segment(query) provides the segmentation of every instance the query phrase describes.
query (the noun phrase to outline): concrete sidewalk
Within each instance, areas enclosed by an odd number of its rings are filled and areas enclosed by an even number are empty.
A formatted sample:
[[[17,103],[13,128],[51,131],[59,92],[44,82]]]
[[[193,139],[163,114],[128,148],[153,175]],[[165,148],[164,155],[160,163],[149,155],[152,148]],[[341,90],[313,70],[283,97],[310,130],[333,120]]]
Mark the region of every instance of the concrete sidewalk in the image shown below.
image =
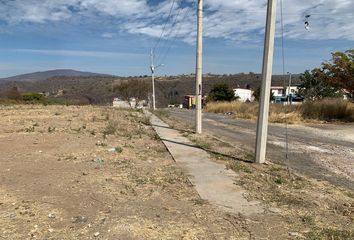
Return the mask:
[[[194,146],[194,144],[186,138],[181,135],[178,131],[171,128],[169,126],[154,115],[146,112],[146,113],[150,118],[151,124],[167,148],[174,159],[181,168],[185,170],[191,183],[194,185],[201,198],[229,212],[238,213],[245,215],[250,215],[265,212],[259,202],[250,202],[242,195],[246,192],[241,187],[234,184],[235,180],[238,176],[233,170],[226,170],[225,165],[214,162],[206,151]]]

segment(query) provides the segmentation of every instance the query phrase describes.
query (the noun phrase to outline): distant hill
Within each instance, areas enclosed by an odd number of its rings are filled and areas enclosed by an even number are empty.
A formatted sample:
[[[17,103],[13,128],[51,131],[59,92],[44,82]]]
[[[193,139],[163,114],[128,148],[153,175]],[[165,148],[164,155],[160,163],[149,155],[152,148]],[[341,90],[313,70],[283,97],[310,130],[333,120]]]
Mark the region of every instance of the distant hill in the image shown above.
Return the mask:
[[[113,97],[121,97],[115,90],[115,86],[120,84],[123,81],[137,80],[146,81],[148,88],[146,91],[151,93],[151,77],[147,76],[133,77],[119,77],[96,74],[88,76],[82,76],[82,72],[73,71],[80,76],[63,76],[63,71],[54,71],[55,76],[41,80],[33,81],[20,81],[16,80],[6,81],[0,81],[0,97],[5,96],[7,91],[12,88],[16,87],[19,92],[41,92],[51,97],[63,99],[69,102],[80,104],[111,104]],[[195,79],[194,75],[180,75],[174,76],[156,77],[155,81],[156,97],[156,103],[158,107],[165,107],[170,104],[182,103],[185,95],[195,94]],[[261,74],[249,73],[251,74],[242,74],[224,75],[208,74],[203,76],[203,94],[208,94],[214,85],[218,83],[225,83],[234,88],[246,88],[257,89],[261,84]],[[272,82],[272,86],[282,86],[288,83],[289,76],[273,75]],[[300,83],[299,79],[299,75],[293,75],[292,82],[295,85]]]
[[[55,69],[57,70],[52,70],[40,72],[29,73],[6,78],[0,78],[0,81],[29,81],[33,82],[36,81],[45,80],[49,78],[58,76],[71,77],[87,77],[104,76],[108,76],[110,75],[95,73],[78,71],[70,69]]]

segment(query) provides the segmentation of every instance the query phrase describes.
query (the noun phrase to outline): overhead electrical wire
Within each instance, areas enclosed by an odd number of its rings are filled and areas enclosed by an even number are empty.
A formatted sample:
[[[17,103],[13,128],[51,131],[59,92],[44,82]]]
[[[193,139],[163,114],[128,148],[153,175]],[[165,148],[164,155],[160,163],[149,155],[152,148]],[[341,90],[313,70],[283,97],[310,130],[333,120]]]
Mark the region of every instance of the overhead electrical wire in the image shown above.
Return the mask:
[[[196,5],[194,2],[192,5],[188,7],[188,8],[183,15],[183,17],[180,17],[181,13],[185,8],[180,7],[174,17],[171,26],[170,30],[165,36],[163,45],[160,48],[160,54],[156,54],[158,55],[157,63],[160,64],[164,62],[178,35],[182,27],[182,22]]]
[[[173,0],[171,5],[167,19],[165,22],[165,23],[161,32],[160,36],[156,42],[153,48],[154,49],[158,46],[161,40],[162,39],[166,29],[166,27],[172,14],[172,11],[176,0]]]
[[[177,22],[179,16],[182,8],[179,8],[177,14],[175,14],[174,18],[172,18],[171,26],[168,32],[165,36],[164,41],[161,47],[161,51],[166,50],[167,45],[170,40],[171,37]],[[157,60],[158,63],[160,59],[161,58],[162,52],[161,53],[158,59]]]
[[[178,18],[181,12],[182,8],[180,8],[180,9],[175,20],[176,20],[173,25],[171,29],[170,34],[168,39],[166,39],[166,47],[165,51],[160,57],[158,61],[158,62],[163,63],[165,60],[175,42],[178,35],[179,34],[182,27],[182,26],[181,22],[177,23]],[[182,22],[188,15],[193,8],[193,6],[192,6],[185,11],[185,13],[181,19]],[[174,28],[177,26],[178,24],[178,28]],[[174,30],[174,29],[176,29],[175,33]],[[174,37],[173,35],[174,33]],[[172,41],[171,39],[172,37]]]

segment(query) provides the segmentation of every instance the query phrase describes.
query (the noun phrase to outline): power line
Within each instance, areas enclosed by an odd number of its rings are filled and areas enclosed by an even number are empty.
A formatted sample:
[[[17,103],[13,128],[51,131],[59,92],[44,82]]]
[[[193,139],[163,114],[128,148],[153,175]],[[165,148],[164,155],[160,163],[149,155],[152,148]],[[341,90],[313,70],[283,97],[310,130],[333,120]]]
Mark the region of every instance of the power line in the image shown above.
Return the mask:
[[[169,40],[170,42],[170,43],[163,55],[160,56],[164,56],[158,59],[162,61],[158,61],[159,63],[163,63],[165,60],[176,40],[176,38],[180,31],[182,27],[182,24],[179,24],[179,26],[176,32],[175,33],[175,37],[171,39],[173,40],[171,42],[170,39],[167,41],[166,40],[166,45]],[[182,20],[186,18],[191,11],[195,5],[194,3],[188,10],[186,10],[184,15],[183,16]],[[172,32],[171,30],[171,34],[172,36]],[[174,24],[177,25],[177,23]]]
[[[179,8],[177,14],[176,13],[175,17],[172,22],[170,31],[166,34],[166,39],[165,37],[164,42],[161,48],[161,51],[164,51],[162,50],[167,48],[166,47],[172,36],[173,30],[174,32],[174,27],[175,27],[179,16],[182,9],[183,8]],[[159,61],[160,59],[162,54],[161,53],[159,58],[158,56],[157,62],[161,62]]]
[[[163,36],[166,29],[167,24],[169,19],[170,19],[174,5],[176,0],[173,0],[172,2],[168,16],[163,28],[159,38],[158,39],[155,44],[153,48],[155,49],[159,44]]]

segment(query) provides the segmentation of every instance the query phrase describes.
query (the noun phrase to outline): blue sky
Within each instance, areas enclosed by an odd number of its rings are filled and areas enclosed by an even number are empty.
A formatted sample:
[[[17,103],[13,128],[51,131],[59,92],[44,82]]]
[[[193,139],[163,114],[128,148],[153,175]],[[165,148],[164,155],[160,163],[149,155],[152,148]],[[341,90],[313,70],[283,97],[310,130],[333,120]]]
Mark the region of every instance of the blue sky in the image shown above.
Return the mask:
[[[125,76],[149,74],[149,52],[163,32],[162,39],[156,47],[157,63],[165,63],[164,67],[158,69],[158,74],[177,74],[194,72],[195,64],[196,1],[188,0],[104,0],[0,0],[0,78],[28,72],[67,68]],[[204,0],[205,13],[204,22],[204,72],[219,73],[261,72],[266,5],[266,0]],[[354,0],[319,0],[315,1],[297,0],[283,0],[286,72],[298,73],[319,66],[321,62],[330,58],[330,53],[354,48]],[[278,17],[274,72],[282,74],[280,30],[280,4],[278,4]],[[304,19],[307,14],[311,14],[309,31],[304,29]]]

